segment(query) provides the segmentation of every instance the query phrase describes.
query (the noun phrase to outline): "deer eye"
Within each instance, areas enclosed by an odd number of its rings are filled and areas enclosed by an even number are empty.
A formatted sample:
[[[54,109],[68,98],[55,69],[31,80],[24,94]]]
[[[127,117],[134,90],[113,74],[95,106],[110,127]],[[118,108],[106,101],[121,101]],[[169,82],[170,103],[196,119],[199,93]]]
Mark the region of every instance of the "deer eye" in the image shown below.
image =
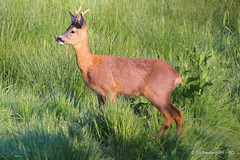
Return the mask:
[[[77,32],[73,30],[69,33],[74,34]]]

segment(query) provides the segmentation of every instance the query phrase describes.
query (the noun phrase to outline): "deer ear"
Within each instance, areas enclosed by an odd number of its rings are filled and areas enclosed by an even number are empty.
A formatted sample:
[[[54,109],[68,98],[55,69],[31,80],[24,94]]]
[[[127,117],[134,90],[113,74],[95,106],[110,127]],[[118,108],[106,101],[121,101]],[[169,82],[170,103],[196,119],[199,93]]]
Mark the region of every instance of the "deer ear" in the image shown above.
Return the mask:
[[[75,20],[75,18],[73,14],[69,11],[70,17],[71,17],[71,21],[74,22]]]
[[[83,17],[81,12],[80,16],[80,20],[79,25],[80,23],[80,28],[82,28],[83,22]]]

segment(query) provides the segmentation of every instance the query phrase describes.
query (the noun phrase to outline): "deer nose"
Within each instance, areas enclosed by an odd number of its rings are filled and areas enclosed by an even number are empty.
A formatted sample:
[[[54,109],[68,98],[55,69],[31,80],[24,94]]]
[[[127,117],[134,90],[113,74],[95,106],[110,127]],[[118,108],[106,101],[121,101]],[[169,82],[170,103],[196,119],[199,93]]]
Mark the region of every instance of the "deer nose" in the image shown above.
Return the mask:
[[[64,42],[64,41],[61,37],[57,37],[56,40],[59,44],[63,44]]]

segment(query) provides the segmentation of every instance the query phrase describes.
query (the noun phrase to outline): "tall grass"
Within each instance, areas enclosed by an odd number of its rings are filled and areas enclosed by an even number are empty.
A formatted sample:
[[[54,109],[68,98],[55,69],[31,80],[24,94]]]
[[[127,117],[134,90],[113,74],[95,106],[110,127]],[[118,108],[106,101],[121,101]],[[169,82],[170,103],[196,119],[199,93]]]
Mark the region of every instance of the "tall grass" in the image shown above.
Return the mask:
[[[128,0],[118,1],[107,0],[103,1],[74,1],[70,2],[65,0],[58,1],[2,0],[0,4],[0,113],[0,159],[170,159],[240,159],[240,111],[239,107],[240,87],[240,54],[239,50],[240,22],[239,12],[240,4],[237,0],[221,1],[186,1],[182,0],[174,1],[143,0],[139,1]],[[81,73],[77,67],[74,52],[71,46],[61,46],[56,43],[55,38],[64,32],[70,24],[68,12],[77,9],[81,4],[84,11],[90,7],[90,11],[84,16],[88,26],[88,36],[90,49],[93,54],[104,54],[122,57],[143,57],[161,59],[172,65],[180,74],[183,80],[182,84],[175,89],[171,96],[174,105],[183,112],[183,126],[181,138],[177,138],[174,122],[159,140],[154,139],[164,120],[162,116],[153,105],[143,97],[133,98],[126,98],[119,96],[114,104],[109,103],[101,109],[98,108],[97,99],[94,95],[84,84],[81,77]],[[217,152],[214,154],[198,154],[202,151],[209,152]]]

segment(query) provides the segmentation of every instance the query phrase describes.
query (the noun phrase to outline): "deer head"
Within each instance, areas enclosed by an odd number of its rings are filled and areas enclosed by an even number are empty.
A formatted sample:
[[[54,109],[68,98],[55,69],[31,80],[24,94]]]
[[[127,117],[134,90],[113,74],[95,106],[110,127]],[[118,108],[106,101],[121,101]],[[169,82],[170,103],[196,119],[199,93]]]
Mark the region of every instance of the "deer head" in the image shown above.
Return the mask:
[[[81,40],[81,36],[83,32],[86,32],[87,28],[86,22],[85,21],[83,17],[83,16],[89,9],[84,12],[82,12],[81,11],[80,16],[78,19],[77,17],[81,9],[81,5],[78,11],[77,10],[74,16],[69,10],[69,12],[71,19],[71,24],[68,28],[63,34],[56,38],[57,42],[60,44],[68,44],[73,45],[78,44]]]

